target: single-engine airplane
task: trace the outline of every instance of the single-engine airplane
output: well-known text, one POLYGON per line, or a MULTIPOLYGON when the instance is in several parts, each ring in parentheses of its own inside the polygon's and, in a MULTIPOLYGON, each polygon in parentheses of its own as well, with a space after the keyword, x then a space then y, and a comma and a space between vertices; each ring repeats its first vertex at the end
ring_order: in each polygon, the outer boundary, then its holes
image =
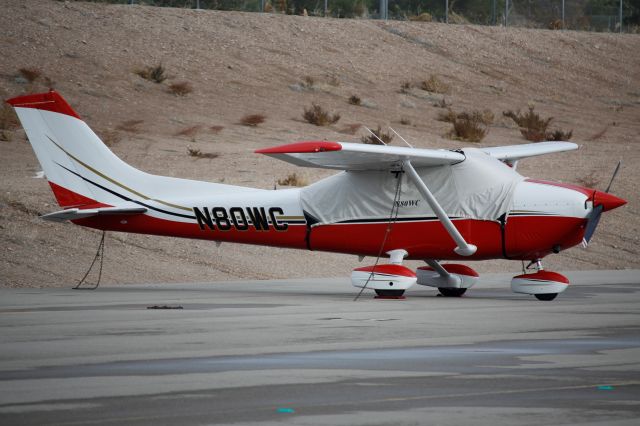
POLYGON ((53 91, 16 97, 7 101, 15 110, 62 210, 44 215, 43 220, 64 221, 102 230, 149 234, 343 253, 377 258, 375 265, 353 269, 351 278, 353 286, 371 289, 381 296, 400 296, 414 284, 436 287, 443 296, 459 297, 479 280, 478 274, 466 265, 441 261, 500 259, 528 261, 535 271, 512 277, 512 291, 533 295, 540 300, 551 300, 567 288, 570 280, 558 273, 542 269, 541 258, 590 241, 602 213, 624 205, 626 201, 608 193, 578 186, 526 178, 516 171, 518 161, 529 157, 578 149, 578 145, 568 142, 545 142, 498 147, 443 150, 322 141, 308 141, 257 150, 256 152, 303 167, 334 169, 342 172, 302 188, 266 190, 147 174, 123 162, 109 150, 59 93, 53 91), (427 265, 414 271, 401 264, 404 259, 424 260, 427 265))

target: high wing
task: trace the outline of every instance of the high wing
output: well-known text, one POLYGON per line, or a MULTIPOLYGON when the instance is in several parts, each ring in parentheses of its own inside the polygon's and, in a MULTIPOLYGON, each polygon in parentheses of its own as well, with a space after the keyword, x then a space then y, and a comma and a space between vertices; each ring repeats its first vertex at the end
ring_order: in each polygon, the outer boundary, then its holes
POLYGON ((512 165, 520 159, 552 153, 554 153, 575 150, 579 148, 577 144, 570 142, 565 142, 548 141, 544 142, 516 145, 493 147, 481 148, 481 150, 495 158, 504 162, 512 165))
POLYGON ((148 209, 144 207, 101 207, 99 208, 81 209, 75 208, 67 209, 43 215, 41 219, 57 222, 63 222, 69 220, 75 220, 100 215, 132 215, 145 213, 148 209))
POLYGON ((405 161, 410 160, 414 167, 424 167, 458 163, 465 160, 464 154, 455 151, 375 145, 352 143, 320 141, 307 141, 258 150, 254 152, 267 155, 298 166, 344 170, 388 170, 399 166, 405 161))

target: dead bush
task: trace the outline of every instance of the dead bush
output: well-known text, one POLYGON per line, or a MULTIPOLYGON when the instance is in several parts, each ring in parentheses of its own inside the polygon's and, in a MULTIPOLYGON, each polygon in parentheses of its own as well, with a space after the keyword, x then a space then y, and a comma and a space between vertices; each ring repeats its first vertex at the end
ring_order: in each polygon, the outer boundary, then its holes
POLYGON ((318 104, 312 103, 312 106, 309 108, 304 108, 303 118, 309 123, 319 126, 327 126, 335 123, 339 121, 341 116, 337 113, 331 114, 325 110, 318 104))
POLYGON ((183 137, 194 138, 201 129, 203 127, 200 125, 193 125, 195 126, 190 126, 182 129, 175 133, 174 136, 183 137))
POLYGON ((471 112, 463 112, 456 115, 454 120, 452 123, 453 127, 449 134, 452 138, 470 142, 480 142, 486 135, 488 131, 487 125, 484 121, 482 111, 473 111, 471 112))
POLYGON ((33 68, 20 68, 19 71, 20 75, 26 80, 30 83, 32 83, 37 80, 42 76, 42 72, 40 70, 33 68))
POLYGON ((192 157, 194 157, 198 159, 212 159, 217 158, 220 154, 214 153, 203 152, 199 149, 195 149, 190 147, 187 147, 188 155, 192 157))
POLYGON ((510 118, 519 126, 521 134, 528 140, 536 142, 545 140, 547 135, 547 129, 554 117, 551 117, 544 119, 534 111, 534 106, 529 106, 527 112, 521 113, 519 109, 516 113, 511 110, 502 112, 504 116, 510 118))
POLYGON ((136 133, 140 132, 140 125, 145 121, 143 120, 128 120, 124 122, 115 127, 117 128, 115 129, 131 133, 136 133))
POLYGON ((545 140, 550 141, 567 141, 571 139, 572 135, 572 130, 566 132, 562 130, 558 129, 555 130, 551 132, 547 132, 545 139, 545 140))
POLYGON ((245 116, 241 118, 240 123, 241 124, 245 126, 255 127, 260 124, 265 122, 266 117, 264 115, 260 114, 252 114, 250 115, 245 115, 245 116))
POLYGON ((109 147, 113 146, 121 141, 121 137, 120 133, 115 130, 110 130, 102 130, 98 132, 98 135, 104 144, 109 147))
POLYGON ((431 14, 425 12, 418 15, 408 17, 410 21, 419 22, 432 22, 433 19, 431 14))
POLYGON ((603 129, 586 140, 591 141, 595 141, 603 137, 609 128, 610 125, 608 123, 603 129))
POLYGON ((440 121, 446 122, 453 123, 457 117, 457 114, 451 109, 449 108, 445 111, 440 111, 437 116, 437 120, 440 121))
POLYGON ((305 186, 308 184, 307 180, 303 177, 299 176, 298 174, 294 172, 286 176, 285 178, 277 180, 277 184, 281 186, 293 186, 300 187, 305 186))
POLYGON ((361 98, 356 95, 351 95, 348 100, 348 103, 352 105, 360 106, 362 102, 361 98))
POLYGON ((210 126, 209 128, 211 132, 216 134, 220 132, 224 129, 224 127, 220 125, 212 125, 214 126, 210 126))
POLYGON ((10 142, 13 138, 12 132, 10 131, 4 130, 0 130, 0 141, 6 142, 10 142))
POLYGON ((309 76, 304 76, 300 85, 304 88, 310 90, 314 88, 315 83, 315 79, 313 77, 309 76))
POLYGON ((412 123, 410 119, 406 117, 402 117, 400 120, 400 123, 404 125, 411 125, 412 123))
POLYGON ((450 89, 450 85, 446 83, 436 76, 432 74, 429 79, 425 80, 420 83, 420 89, 427 91, 434 93, 443 94, 449 93, 450 89))
POLYGON ((177 96, 184 96, 194 91, 192 85, 188 82, 183 82, 185 81, 181 82, 178 82, 170 84, 168 88, 169 93, 173 94, 177 96))
POLYGON ((372 130, 372 132, 375 136, 371 134, 366 135, 361 137, 362 143, 367 144, 381 145, 385 144, 390 144, 393 139, 393 135, 389 133, 384 133, 379 125, 376 130, 372 130))
POLYGON ((156 83, 161 83, 165 81, 168 77, 165 68, 161 65, 163 64, 159 64, 155 66, 147 66, 141 69, 134 71, 137 75, 147 80, 152 81, 156 83))
POLYGON ((3 102, 0 108, 0 130, 13 130, 19 127, 19 121, 17 116, 13 107, 3 102))
POLYGON ((409 93, 412 87, 412 86, 411 82, 407 81, 403 81, 401 84, 400 88, 400 92, 403 93, 409 93))

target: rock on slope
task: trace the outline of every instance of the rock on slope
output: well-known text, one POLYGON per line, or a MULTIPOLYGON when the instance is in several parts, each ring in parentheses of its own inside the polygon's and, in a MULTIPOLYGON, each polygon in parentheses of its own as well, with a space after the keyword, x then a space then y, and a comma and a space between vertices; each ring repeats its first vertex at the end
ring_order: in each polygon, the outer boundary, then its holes
MULTIPOLYGON (((55 86, 93 128, 110 140, 116 154, 136 167, 155 173, 268 188, 295 168, 252 154, 256 148, 304 139, 359 140, 358 124, 392 126, 419 147, 457 148, 468 144, 447 139, 448 124, 436 120, 439 109, 432 104, 443 97, 415 89, 400 94, 403 81, 418 82, 435 74, 452 87, 445 99, 457 110, 488 107, 497 118, 483 144, 498 145, 524 142, 516 128, 501 116, 502 110, 525 108, 531 102, 542 115, 555 117, 556 126, 573 130, 573 139, 583 145, 581 151, 525 161, 519 168, 527 176, 579 183, 593 179, 602 188, 619 158, 626 162, 613 191, 629 201, 629 205, 605 217, 589 250, 573 249, 545 261, 549 268, 570 269, 639 267, 638 136, 640 132, 640 38, 636 35, 601 34, 423 23, 346 20, 69 2, 27 0, 22 2, 5 2, 0 19, 0 53, 0 95, 6 97, 55 86), (312 126, 301 120, 302 109, 313 101, 343 116, 338 124, 325 128, 312 126), (146 81, 134 73, 138 68, 162 63, 171 78, 161 85, 146 81), (167 92, 169 83, 189 81, 194 92, 180 98, 167 92), (266 122, 254 128, 238 124, 245 114, 265 114, 266 122), (20 68, 38 69, 43 75, 30 85, 17 76, 20 68), (220 154, 216 159, 197 159, 187 155, 187 147, 220 154), (348 105, 347 98, 356 93, 366 106, 348 105), (307 76, 314 81, 312 89, 300 84, 307 76)), ((42 222, 36 215, 57 209, 45 181, 32 178, 40 168, 20 129, 9 142, 0 142, 1 179, 0 208, 0 286, 69 286, 84 273, 98 245, 99 233, 74 226, 42 222)), ((347 275, 357 263, 356 257, 235 245, 144 236, 111 234, 107 239, 104 283, 207 281, 247 278, 347 275)), ((519 270, 517 262, 495 261, 472 265, 480 270, 519 270)), ((303 169, 302 174, 312 181, 329 173, 303 169)))

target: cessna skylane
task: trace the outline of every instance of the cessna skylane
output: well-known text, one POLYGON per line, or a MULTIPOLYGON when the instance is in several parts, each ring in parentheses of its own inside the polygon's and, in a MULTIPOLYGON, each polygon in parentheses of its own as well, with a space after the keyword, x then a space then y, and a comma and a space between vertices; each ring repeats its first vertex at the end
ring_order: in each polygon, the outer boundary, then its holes
POLYGON ((333 169, 341 172, 303 188, 267 190, 152 175, 134 168, 116 157, 61 96, 53 91, 16 97, 6 101, 14 107, 61 210, 41 216, 44 220, 68 222, 105 231, 127 232, 342 253, 377 259, 374 265, 354 269, 351 276, 353 286, 373 290, 381 297, 399 297, 414 284, 438 288, 443 296, 460 297, 479 280, 479 275, 466 265, 441 261, 504 259, 530 262, 531 270, 511 279, 511 291, 532 295, 541 300, 551 300, 568 288, 569 280, 559 273, 542 269, 541 258, 591 241, 602 213, 624 205, 627 201, 600 190, 524 177, 516 171, 519 160, 535 156, 578 149, 578 145, 568 142, 544 142, 496 147, 447 150, 322 141, 304 141, 255 151, 302 167, 333 169), (414 272, 402 264, 407 258, 426 262, 414 272))

